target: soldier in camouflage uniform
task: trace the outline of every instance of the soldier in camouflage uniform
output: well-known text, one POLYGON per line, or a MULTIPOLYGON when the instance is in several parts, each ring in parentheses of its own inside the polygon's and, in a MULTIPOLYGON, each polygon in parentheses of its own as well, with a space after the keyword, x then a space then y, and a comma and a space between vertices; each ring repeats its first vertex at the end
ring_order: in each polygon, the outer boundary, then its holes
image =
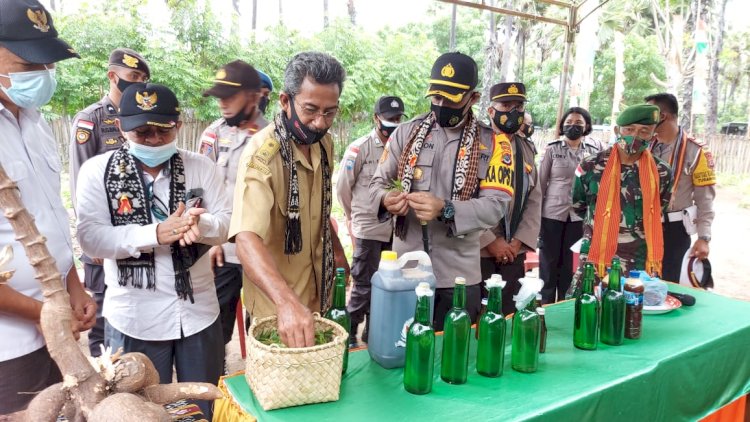
POLYGON ((568 293, 568 297, 579 287, 583 263, 589 259, 590 247, 593 242, 595 213, 603 174, 611 154, 619 154, 621 162, 619 171, 620 185, 620 193, 619 197, 620 213, 619 232, 615 254, 621 259, 624 272, 631 270, 642 270, 647 268, 648 245, 646 239, 646 228, 644 224, 643 195, 640 176, 644 163, 640 156, 651 157, 656 164, 659 184, 659 202, 662 208, 656 213, 660 223, 662 211, 668 206, 671 188, 671 170, 668 164, 650 154, 646 148, 654 132, 658 118, 658 107, 643 105, 632 107, 623 111, 617 121, 615 132, 618 136, 618 142, 611 147, 597 154, 584 159, 577 168, 573 191, 573 208, 584 221, 580 264, 568 293))

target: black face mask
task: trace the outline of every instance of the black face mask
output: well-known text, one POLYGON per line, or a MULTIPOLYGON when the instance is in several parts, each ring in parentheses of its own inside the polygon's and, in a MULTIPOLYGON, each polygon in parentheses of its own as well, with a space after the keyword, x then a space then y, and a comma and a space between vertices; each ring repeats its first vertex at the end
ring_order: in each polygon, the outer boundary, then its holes
POLYGON ((570 140, 577 140, 583 136, 584 128, 580 126, 576 125, 563 125, 563 133, 566 138, 570 140))
POLYGON ((526 138, 531 138, 534 132, 534 126, 532 125, 526 125, 523 131, 526 138))
POLYGON ((495 110, 494 116, 492 117, 492 121, 498 129, 507 134, 512 134, 518 131, 518 130, 523 123, 524 112, 514 109, 512 111, 504 112, 495 110))
POLYGON ((121 77, 118 76, 117 87, 121 94, 122 93, 127 89, 127 88, 133 84, 138 83, 136 82, 131 82, 126 80, 121 77))
POLYGON ((328 130, 318 131, 312 130, 302 123, 296 111, 293 97, 289 97, 289 100, 291 112, 291 119, 286 119, 285 113, 283 113, 288 131, 293 133, 295 142, 301 145, 311 145, 317 143, 324 137, 328 130))
POLYGON ((259 111, 260 109, 261 114, 265 114, 267 106, 268 106, 269 102, 269 98, 265 96, 262 96, 259 101, 258 106, 259 111))
POLYGON ((398 126, 399 125, 390 126, 386 126, 384 125, 382 120, 378 120, 378 129, 381 135, 382 135, 386 138, 389 138, 398 126))
POLYGON ((458 109, 432 104, 431 109, 435 115, 438 125, 442 127, 454 127, 463 120, 466 115, 465 110, 466 106, 458 109))
POLYGON ((241 123, 249 119, 253 115, 255 108, 253 107, 249 112, 245 113, 244 108, 234 116, 226 118, 224 119, 229 126, 236 127, 240 126, 241 123))

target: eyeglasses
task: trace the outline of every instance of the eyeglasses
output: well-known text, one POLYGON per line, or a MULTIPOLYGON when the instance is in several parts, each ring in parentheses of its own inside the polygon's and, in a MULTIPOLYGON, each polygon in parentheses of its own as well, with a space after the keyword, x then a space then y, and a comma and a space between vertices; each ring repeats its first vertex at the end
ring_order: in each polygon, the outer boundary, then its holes
POLYGON ((141 139, 145 139, 151 137, 156 137, 163 138, 169 136, 174 129, 174 127, 169 128, 155 127, 147 126, 143 126, 133 130, 136 136, 141 139))
POLYGON ((308 105, 302 105, 296 102, 296 98, 292 97, 292 101, 296 104, 301 116, 307 119, 312 120, 319 116, 323 117, 327 121, 333 120, 340 110, 339 107, 330 108, 325 111, 320 111, 320 109, 316 107, 308 105))
POLYGON ((152 213, 157 220, 161 221, 165 221, 168 217, 169 212, 168 208, 164 202, 160 198, 154 194, 153 190, 153 186, 154 182, 149 182, 147 186, 147 194, 148 200, 150 204, 150 209, 152 213))
POLYGON ((627 136, 633 136, 637 135, 640 139, 651 139, 654 134, 654 129, 650 127, 642 127, 638 128, 633 126, 624 126, 620 128, 620 134, 627 136))

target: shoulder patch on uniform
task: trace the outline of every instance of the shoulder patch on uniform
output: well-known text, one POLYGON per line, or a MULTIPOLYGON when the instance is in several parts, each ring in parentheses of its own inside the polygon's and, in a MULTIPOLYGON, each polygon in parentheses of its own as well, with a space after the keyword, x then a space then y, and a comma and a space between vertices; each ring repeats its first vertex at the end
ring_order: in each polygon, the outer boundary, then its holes
POLYGON ((247 167, 249 169, 254 169, 260 172, 265 175, 270 175, 270 171, 269 167, 253 158, 248 162, 247 167))
POLYGON ((77 128, 89 130, 93 130, 95 125, 94 122, 80 119, 77 123, 76 126, 77 128))
POLYGON ((564 141, 561 139, 556 139, 558 140, 554 140, 547 142, 547 146, 549 146, 557 144, 560 144, 564 141))
POLYGON ((280 143, 275 139, 271 137, 265 140, 261 146, 253 155, 251 161, 257 161, 267 166, 275 154, 279 151, 280 147, 280 143))
POLYGON ((91 135, 91 131, 87 129, 81 128, 79 127, 76 131, 76 140, 78 144, 85 144, 89 140, 91 135))

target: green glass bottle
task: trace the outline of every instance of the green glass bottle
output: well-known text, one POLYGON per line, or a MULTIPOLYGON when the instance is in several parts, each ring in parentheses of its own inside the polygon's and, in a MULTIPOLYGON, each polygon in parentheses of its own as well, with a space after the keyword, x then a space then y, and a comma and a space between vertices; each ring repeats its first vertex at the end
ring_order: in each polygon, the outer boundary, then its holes
POLYGON ((422 282, 416 287, 417 302, 414 321, 410 326, 407 333, 404 375, 404 389, 413 394, 428 394, 431 390, 433 381, 434 365, 434 354, 435 334, 431 325, 430 304, 433 293, 428 283, 422 282))
POLYGON ((512 369, 519 372, 531 373, 537 371, 538 365, 540 345, 541 325, 539 316, 536 311, 535 295, 530 297, 526 307, 516 311, 513 318, 512 327, 512 339, 511 362, 512 369))
POLYGON ((441 367, 441 378, 446 382, 453 384, 462 384, 466 382, 468 373, 468 357, 470 333, 471 320, 465 308, 466 304, 466 292, 465 279, 461 277, 456 277, 453 298, 453 307, 446 315, 444 322, 444 332, 441 367))
POLYGON ((581 297, 576 298, 575 305, 574 330, 574 346, 581 349, 588 350, 594 350, 597 348, 599 332, 599 322, 600 304, 593 291, 594 279, 594 265, 588 261, 584 266, 581 297))
POLYGON ((623 292, 621 280, 621 264, 619 258, 614 257, 612 261, 609 277, 608 289, 602 298, 601 332, 600 337, 602 343, 613 345, 619 345, 623 344, 625 324, 626 300, 623 292))
POLYGON ((489 377, 497 377, 502 375, 504 363, 506 323, 502 310, 502 280, 499 275, 494 275, 486 282, 489 292, 488 301, 486 310, 479 320, 476 328, 480 332, 477 350, 477 361, 476 366, 478 374, 489 377))
MULTIPOLYGON (((349 334, 351 327, 351 321, 350 316, 346 308, 346 289, 345 270, 342 268, 336 268, 336 274, 333 303, 332 307, 326 312, 325 317, 326 318, 340 324, 349 334)), ((348 338, 345 344, 345 349, 343 361, 342 374, 346 372, 348 363, 348 338)))

